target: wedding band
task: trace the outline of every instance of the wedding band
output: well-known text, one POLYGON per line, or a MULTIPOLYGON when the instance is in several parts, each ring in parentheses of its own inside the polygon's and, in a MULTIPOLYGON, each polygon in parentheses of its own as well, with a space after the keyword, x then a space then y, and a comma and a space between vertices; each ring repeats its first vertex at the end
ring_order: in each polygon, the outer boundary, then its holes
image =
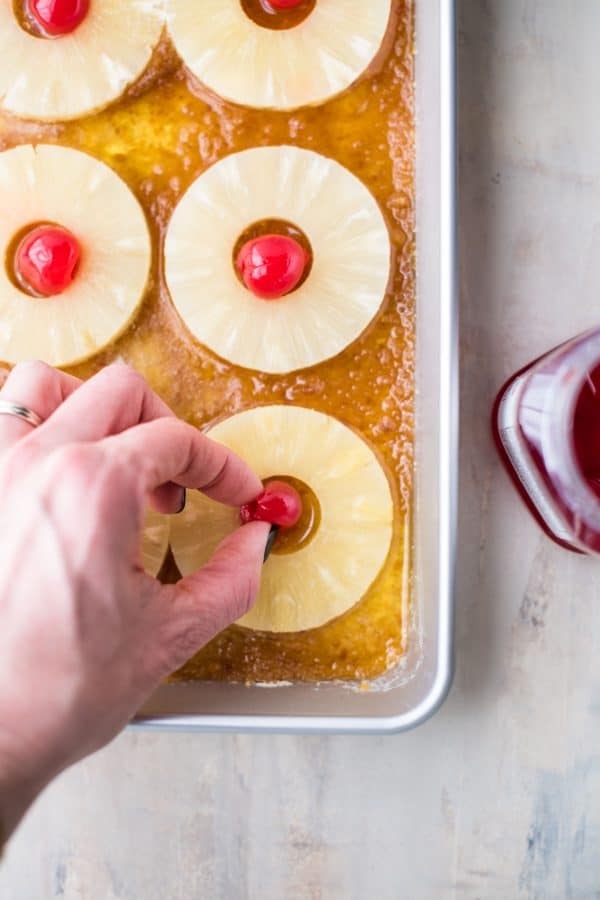
POLYGON ((12 402, 0 399, 0 415, 12 415, 18 417, 32 426, 37 427, 41 425, 43 421, 39 415, 25 405, 12 402))

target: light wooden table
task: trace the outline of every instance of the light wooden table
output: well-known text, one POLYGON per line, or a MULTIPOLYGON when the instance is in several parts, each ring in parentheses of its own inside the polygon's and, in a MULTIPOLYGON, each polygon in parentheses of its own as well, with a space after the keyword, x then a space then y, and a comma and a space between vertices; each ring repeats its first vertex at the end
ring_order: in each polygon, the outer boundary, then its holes
POLYGON ((461 504, 456 685, 447 704, 429 724, 410 734, 387 738, 222 736, 125 734, 104 752, 64 775, 36 805, 10 847, 0 879, 1 900, 197 900, 447 900, 514 900, 591 900, 600 894, 600 563, 562 552, 542 536, 523 509, 499 465, 489 436, 488 417, 493 395, 505 376, 555 343, 600 320, 600 4, 595 0, 462 0, 460 14, 461 93, 462 393, 461 504))

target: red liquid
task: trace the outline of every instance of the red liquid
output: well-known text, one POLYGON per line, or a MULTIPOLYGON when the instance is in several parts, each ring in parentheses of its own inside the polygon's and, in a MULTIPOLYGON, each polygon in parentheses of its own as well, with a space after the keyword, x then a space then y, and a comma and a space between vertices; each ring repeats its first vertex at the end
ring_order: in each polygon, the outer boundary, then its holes
POLYGON ((574 449, 577 462, 586 481, 595 494, 600 498, 600 365, 589 374, 579 397, 575 410, 573 425, 573 437, 574 449))
POLYGON ((493 415, 493 430, 498 449, 510 475, 526 504, 546 533, 560 545, 575 551, 600 553, 600 331, 594 331, 565 344, 516 373, 502 388, 495 403, 493 415))

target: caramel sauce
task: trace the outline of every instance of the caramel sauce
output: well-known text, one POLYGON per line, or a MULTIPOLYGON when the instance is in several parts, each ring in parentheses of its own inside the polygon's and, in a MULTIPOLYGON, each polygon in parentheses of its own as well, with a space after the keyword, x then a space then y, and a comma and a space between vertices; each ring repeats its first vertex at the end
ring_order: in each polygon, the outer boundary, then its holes
POLYGON ((13 0, 13 9, 15 17, 23 30, 30 34, 34 37, 42 39, 50 39, 35 19, 28 6, 28 0, 13 0))
POLYGON ((279 9, 275 7, 267 0, 240 0, 241 6, 250 19, 262 27, 274 30, 285 30, 298 26, 308 17, 315 7, 317 0, 304 0, 295 7, 279 9))
POLYGON ((287 554, 295 552, 308 545, 317 532, 321 521, 321 507, 317 496, 311 488, 303 481, 292 476, 278 475, 264 479, 265 486, 274 481, 284 481, 297 491, 302 501, 302 512, 298 521, 295 525, 289 528, 280 528, 275 539, 272 550, 274 554, 287 554))
MULTIPOLYGON (((97 114, 64 124, 37 124, 0 114, 0 150, 28 142, 58 143, 85 151, 106 162, 126 181, 146 211, 153 239, 154 257, 147 290, 133 323, 121 337, 87 362, 68 370, 85 379, 118 357, 136 367, 178 415, 200 428, 216 419, 255 405, 288 403, 308 406, 336 417, 364 435, 385 466, 394 488, 396 515, 394 540, 386 564, 362 601, 338 619, 311 631, 284 635, 257 633, 233 625, 216 638, 176 674, 177 679, 212 679, 246 681, 369 679, 395 667, 405 651, 408 559, 403 549, 410 524, 413 462, 413 397, 415 300, 413 46, 414 13, 412 0, 394 0, 390 36, 373 69, 342 95, 322 105, 285 112, 243 109, 210 94, 183 66, 167 37, 162 40, 142 78, 117 102, 97 114), (352 171, 373 193, 385 214, 395 252, 392 275, 381 311, 366 332, 334 359, 308 369, 284 375, 266 375, 241 369, 215 356, 191 336, 176 313, 165 285, 162 251, 166 226, 174 207, 193 180, 209 166, 230 153, 258 145, 294 144, 332 157, 352 171)), ((176 576, 171 559, 162 572, 170 580, 176 576)))

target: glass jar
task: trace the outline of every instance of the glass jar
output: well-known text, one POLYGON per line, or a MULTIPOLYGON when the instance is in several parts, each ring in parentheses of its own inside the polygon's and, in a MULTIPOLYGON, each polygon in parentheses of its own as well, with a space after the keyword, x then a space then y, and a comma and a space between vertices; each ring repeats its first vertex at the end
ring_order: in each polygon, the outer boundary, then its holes
POLYGON ((594 329, 569 341, 525 367, 510 379, 501 390, 494 405, 493 428, 497 445, 509 472, 526 503, 546 532, 561 545, 577 552, 600 554, 600 329, 594 329))

